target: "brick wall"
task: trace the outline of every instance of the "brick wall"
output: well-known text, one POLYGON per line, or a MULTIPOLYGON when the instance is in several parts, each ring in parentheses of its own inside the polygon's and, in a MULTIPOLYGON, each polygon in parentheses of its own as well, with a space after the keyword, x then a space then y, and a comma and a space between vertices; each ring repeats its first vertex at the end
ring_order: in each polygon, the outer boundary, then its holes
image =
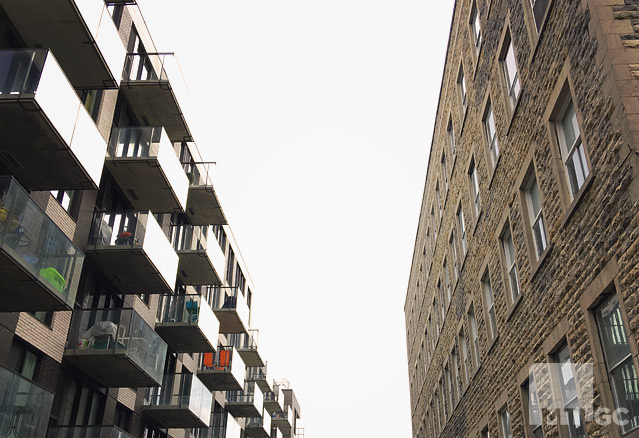
MULTIPOLYGON (((636 339, 639 322, 637 303, 637 236, 639 220, 637 205, 637 140, 635 120, 639 83, 633 73, 639 52, 636 48, 637 2, 594 0, 573 1, 553 0, 538 37, 527 0, 477 0, 484 41, 476 56, 468 24, 473 2, 457 0, 447 56, 405 308, 408 338, 408 367, 412 390, 412 419, 414 436, 438 436, 425 421, 426 412, 453 347, 460 348, 457 336, 461 327, 467 335, 469 330, 466 313, 472 301, 477 317, 481 363, 457 404, 446 408, 451 414, 440 435, 448 437, 475 436, 486 421, 492 436, 500 436, 496 412, 503 402, 508 404, 514 437, 525 435, 521 396, 522 373, 530 362, 546 360, 555 340, 567 339, 573 363, 595 361, 592 337, 587 328, 587 316, 581 301, 607 271, 616 282, 628 318, 630 335, 636 339), (569 83, 590 162, 591 178, 575 204, 566 203, 562 185, 564 175, 558 172, 557 153, 549 118, 564 79, 569 83), (436 286, 445 256, 450 263, 448 236, 455 229, 457 206, 460 199, 466 219, 468 249, 433 357, 423 376, 414 374, 436 286), (539 266, 530 258, 529 230, 519 191, 523 173, 532 162, 540 189, 550 247, 539 266), (514 110, 510 110, 499 61, 506 25, 510 30, 523 89, 514 110), (521 298, 513 305, 509 299, 498 236, 504 223, 510 223, 521 284, 521 298), (435 249, 423 256, 423 247, 429 248, 430 206, 436 201, 435 186, 438 180, 441 188, 440 156, 443 151, 447 152, 449 183, 435 249), (488 339, 480 277, 487 268, 493 288, 499 336, 494 342, 488 339), (483 129, 484 109, 488 98, 492 103, 501 155, 493 173, 483 129), (478 221, 473 218, 467 170, 472 155, 479 171, 481 211, 478 221), (469 102, 466 115, 460 109, 457 82, 460 61, 465 71, 469 102), (450 113, 455 131, 457 155, 451 158, 446 129, 450 113)), ((587 423, 588 436, 619 436, 614 428, 587 423)), ((605 384, 598 380, 595 386, 595 404, 602 405, 605 384)), ((557 435, 556 427, 543 429, 546 436, 557 435)), ((540 395, 549 389, 541 382, 540 395)))

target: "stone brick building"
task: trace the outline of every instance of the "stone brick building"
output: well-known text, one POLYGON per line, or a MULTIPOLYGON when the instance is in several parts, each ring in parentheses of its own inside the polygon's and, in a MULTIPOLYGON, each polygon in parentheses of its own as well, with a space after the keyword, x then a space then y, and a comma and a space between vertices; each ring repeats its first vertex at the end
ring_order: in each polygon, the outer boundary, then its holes
POLYGON ((639 249, 638 183, 639 153, 639 1, 628 0, 456 0, 455 5, 405 306, 413 434, 415 438, 452 437, 604 437, 639 436, 639 385, 637 380, 639 328, 639 249), (619 410, 618 421, 606 422, 602 413, 619 410))
POLYGON ((213 178, 214 163, 205 162, 197 143, 190 98, 174 54, 158 52, 135 0, 0 0, 0 438, 187 438, 298 437, 299 402, 286 380, 268 380, 267 364, 258 347, 258 330, 251 326, 253 284, 223 210, 213 178))

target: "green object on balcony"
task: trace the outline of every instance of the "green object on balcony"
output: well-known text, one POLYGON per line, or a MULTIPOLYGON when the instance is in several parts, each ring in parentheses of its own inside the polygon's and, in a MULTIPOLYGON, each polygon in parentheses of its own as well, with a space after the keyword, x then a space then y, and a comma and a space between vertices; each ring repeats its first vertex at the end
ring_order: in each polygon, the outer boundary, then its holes
POLYGON ((64 278, 56 269, 52 267, 47 267, 49 268, 44 268, 40 270, 40 276, 46 280, 50 284, 59 292, 63 292, 66 282, 64 278))

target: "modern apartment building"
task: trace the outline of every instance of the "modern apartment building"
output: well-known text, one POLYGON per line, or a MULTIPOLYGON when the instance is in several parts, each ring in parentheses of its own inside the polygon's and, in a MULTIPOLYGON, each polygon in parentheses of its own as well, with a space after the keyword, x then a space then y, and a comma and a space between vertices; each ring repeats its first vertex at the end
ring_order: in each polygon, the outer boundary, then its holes
POLYGON ((33 438, 176 438, 297 437, 300 407, 288 382, 268 380, 267 364, 258 347, 258 332, 251 324, 253 284, 219 200, 213 180, 214 163, 204 162, 191 126, 193 114, 187 88, 173 53, 158 53, 135 0, 0 0, 0 319, 0 437, 33 438))
POLYGON ((638 343, 639 339, 638 213, 639 125, 639 3, 635 0, 456 0, 454 10, 405 305, 413 435, 417 438, 452 437, 639 437, 638 343))

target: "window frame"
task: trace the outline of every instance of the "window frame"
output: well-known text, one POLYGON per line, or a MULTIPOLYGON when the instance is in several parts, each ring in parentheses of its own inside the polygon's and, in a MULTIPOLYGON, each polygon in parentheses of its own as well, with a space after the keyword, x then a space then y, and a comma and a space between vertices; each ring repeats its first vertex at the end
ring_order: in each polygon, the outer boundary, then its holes
POLYGON ((509 24, 506 24, 505 31, 502 41, 498 59, 500 72, 504 87, 504 94, 506 102, 511 114, 515 112, 518 102, 522 92, 521 71, 517 55, 517 51, 513 40, 509 24), (514 77, 510 81, 510 72, 508 68, 508 56, 511 50, 513 58, 515 71, 514 77))
POLYGON ((493 171, 495 170, 501 156, 500 151, 499 140, 497 132, 497 126, 491 97, 489 97, 486 102, 482 117, 482 130, 486 144, 488 157, 493 171), (490 130, 495 129, 491 136, 490 130), (491 119, 492 121, 492 128, 491 125, 491 119))
POLYGON ((499 251, 501 256, 503 273, 504 284, 507 294, 509 304, 512 308, 521 298, 522 294, 522 290, 519 272, 520 272, 517 260, 517 248, 514 243, 513 234, 510 220, 506 219, 499 235, 499 251), (509 238, 512 245, 512 254, 507 254, 505 238, 509 238), (517 290, 514 290, 512 282, 512 275, 513 269, 515 274, 517 290))

